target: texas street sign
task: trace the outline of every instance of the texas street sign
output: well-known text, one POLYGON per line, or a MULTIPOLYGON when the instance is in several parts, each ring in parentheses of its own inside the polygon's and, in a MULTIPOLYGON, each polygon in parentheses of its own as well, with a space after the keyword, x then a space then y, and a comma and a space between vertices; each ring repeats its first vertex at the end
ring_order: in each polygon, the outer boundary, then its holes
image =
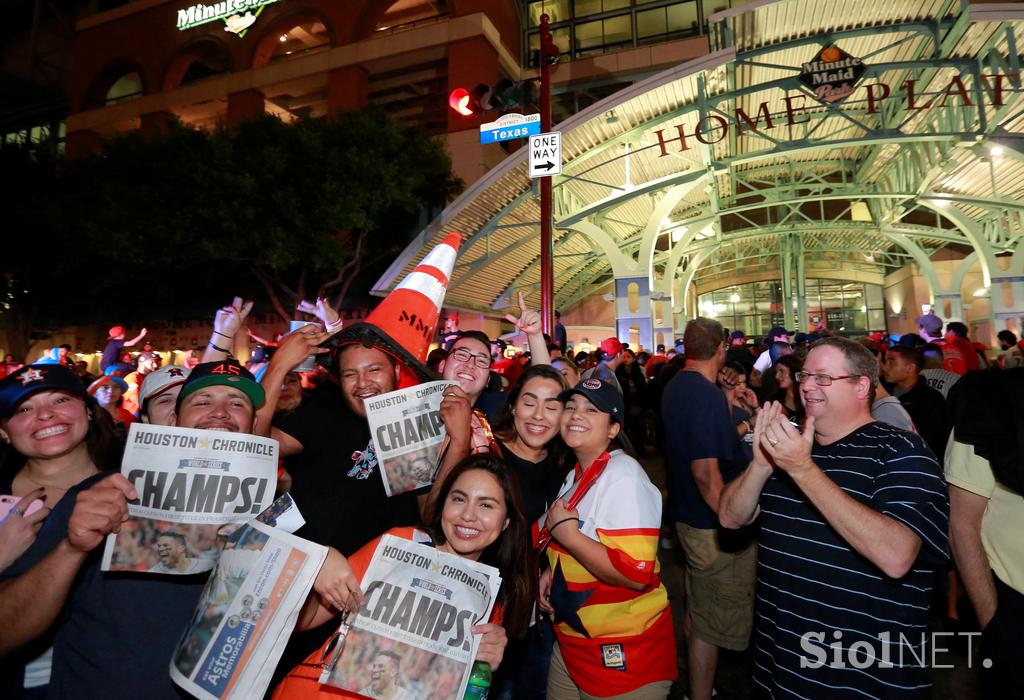
POLYGON ((480 125, 480 144, 486 144, 526 137, 540 133, 540 114, 523 115, 516 113, 508 113, 493 122, 480 125))

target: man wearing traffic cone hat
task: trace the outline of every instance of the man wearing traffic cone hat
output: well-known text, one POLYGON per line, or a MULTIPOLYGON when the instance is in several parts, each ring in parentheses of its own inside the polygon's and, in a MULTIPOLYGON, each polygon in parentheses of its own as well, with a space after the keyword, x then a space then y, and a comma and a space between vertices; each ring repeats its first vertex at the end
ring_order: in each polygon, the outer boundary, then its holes
POLYGON ((460 233, 452 232, 375 308, 365 320, 348 326, 331 338, 327 346, 341 346, 358 343, 366 347, 378 347, 395 360, 400 370, 398 389, 439 378, 425 366, 430 343, 439 319, 441 308, 461 239, 460 233))
MULTIPOLYGON (((451 232, 362 322, 354 323, 331 336, 312 324, 285 337, 275 352, 261 382, 266 392, 266 405, 275 406, 284 377, 309 354, 325 354, 335 347, 341 391, 321 390, 290 414, 274 419, 273 437, 278 439, 293 481, 290 492, 307 523, 296 533, 300 536, 331 548, 313 590, 337 606, 354 610, 360 597, 359 584, 344 558, 390 527, 414 525, 420 521, 416 494, 410 492, 389 498, 385 492, 366 417, 364 400, 399 388, 438 378, 424 365, 460 242, 460 234, 451 232)), ((288 668, 323 643, 329 629, 297 635, 284 654, 280 668, 288 668)))

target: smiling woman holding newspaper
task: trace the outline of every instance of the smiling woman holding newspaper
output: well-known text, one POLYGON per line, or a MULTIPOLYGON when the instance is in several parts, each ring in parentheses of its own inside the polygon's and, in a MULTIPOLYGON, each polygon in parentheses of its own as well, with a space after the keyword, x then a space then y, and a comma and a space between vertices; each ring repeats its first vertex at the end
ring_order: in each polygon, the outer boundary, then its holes
POLYGON ((621 428, 625 410, 621 393, 612 385, 592 377, 559 395, 565 405, 560 427, 562 438, 578 459, 575 469, 568 475, 558 498, 548 511, 539 541, 547 546, 548 570, 541 576, 539 607, 554 615, 557 644, 552 655, 547 688, 548 700, 600 697, 666 698, 677 674, 674 632, 666 591, 660 580, 657 549, 662 507, 661 495, 636 460, 612 444, 629 447, 621 428))
MULTIPOLYGON (((0 469, 0 494, 10 494, 20 499, 9 512, 0 516, 0 582, 25 570, 56 547, 62 536, 46 529, 36 538, 51 508, 69 509, 75 501, 76 485, 117 464, 118 447, 111 418, 84 389, 72 371, 60 365, 29 365, 0 381, 0 436, 9 445, 0 469)), ((5 658, 0 666, 0 697, 16 699, 27 689, 40 694, 49 683, 52 635, 46 634, 5 658)))
MULTIPOLYGON (((442 506, 424 533, 412 528, 394 528, 386 533, 405 539, 430 543, 442 551, 493 566, 501 572, 502 582, 492 619, 502 621, 476 625, 471 630, 482 637, 475 660, 488 662, 494 670, 500 665, 507 641, 506 630, 513 638, 525 634, 536 588, 529 544, 528 524, 521 510, 515 478, 501 461, 485 456, 468 458, 454 467, 445 478, 437 499, 442 506)), ((292 700, 310 698, 367 697, 318 683, 329 640, 324 648, 313 653, 306 662, 295 668, 275 690, 274 700, 292 700)), ((310 629, 336 620, 341 600, 330 600, 314 591, 301 613, 296 630, 310 629)), ((380 540, 376 538, 347 559, 357 577, 362 580, 380 540)))

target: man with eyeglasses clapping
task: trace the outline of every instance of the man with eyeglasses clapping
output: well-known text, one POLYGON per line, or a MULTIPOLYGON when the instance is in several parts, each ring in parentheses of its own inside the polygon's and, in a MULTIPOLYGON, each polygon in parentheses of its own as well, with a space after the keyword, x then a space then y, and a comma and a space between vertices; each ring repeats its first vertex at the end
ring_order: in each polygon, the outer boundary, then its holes
POLYGON ((760 516, 755 635, 755 682, 771 696, 929 698, 929 667, 923 659, 933 652, 927 634, 928 611, 935 570, 948 562, 948 492, 938 460, 919 436, 872 420, 870 410, 878 380, 878 365, 866 347, 835 336, 814 343, 798 379, 807 417, 802 430, 788 421, 778 404, 767 404, 755 427, 753 460, 745 472, 724 489, 718 514, 724 527, 742 527, 760 516))

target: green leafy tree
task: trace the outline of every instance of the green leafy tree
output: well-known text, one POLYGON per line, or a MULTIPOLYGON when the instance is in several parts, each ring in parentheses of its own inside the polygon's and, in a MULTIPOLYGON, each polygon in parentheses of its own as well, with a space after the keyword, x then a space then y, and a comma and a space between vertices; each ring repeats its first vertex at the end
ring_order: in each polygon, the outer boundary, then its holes
POLYGON ((68 173, 72 191, 83 195, 74 207, 84 234, 120 273, 127 264, 137 271, 188 270, 257 283, 282 319, 292 318, 297 301, 312 296, 327 296, 337 307, 362 271, 396 254, 405 246, 424 213, 439 209, 462 185, 451 173, 451 164, 442 144, 398 123, 377 109, 344 113, 332 119, 302 119, 288 125, 268 115, 242 124, 233 130, 203 131, 176 124, 162 137, 148 140, 134 133, 107 144, 102 157, 75 164, 68 173))

